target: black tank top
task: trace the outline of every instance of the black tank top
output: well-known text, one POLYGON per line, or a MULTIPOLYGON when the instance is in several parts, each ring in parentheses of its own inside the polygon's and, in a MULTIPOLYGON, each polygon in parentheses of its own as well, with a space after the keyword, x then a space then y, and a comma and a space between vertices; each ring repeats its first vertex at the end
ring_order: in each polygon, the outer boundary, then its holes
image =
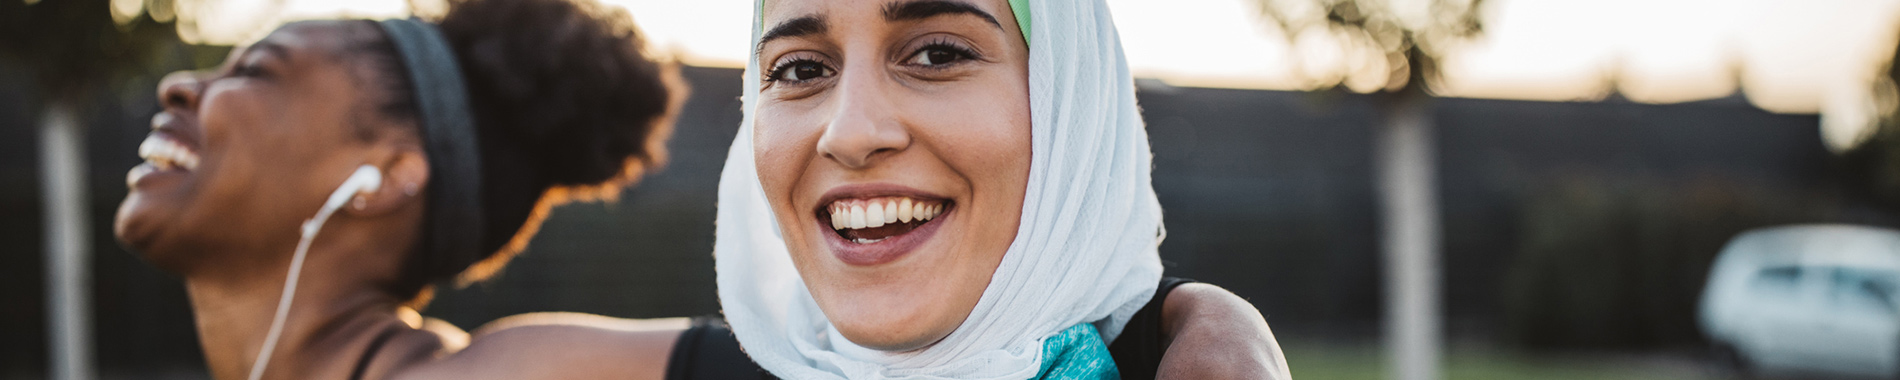
MULTIPOLYGON (((665 379, 670 380, 727 380, 778 379, 755 363, 745 354, 723 318, 715 316, 693 318, 690 328, 679 337, 669 359, 665 379)), ((1161 316, 1166 297, 1175 287, 1195 281, 1181 278, 1163 277, 1152 299, 1131 318, 1121 334, 1108 348, 1123 379, 1132 380, 1154 379, 1159 363, 1166 350, 1161 334, 1161 316)))

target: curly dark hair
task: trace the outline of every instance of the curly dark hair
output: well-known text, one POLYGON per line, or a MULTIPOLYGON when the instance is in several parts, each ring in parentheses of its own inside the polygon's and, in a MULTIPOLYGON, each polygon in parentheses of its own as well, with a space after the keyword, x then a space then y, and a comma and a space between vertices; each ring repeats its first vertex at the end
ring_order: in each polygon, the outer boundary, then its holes
MULTIPOLYGON (((644 173, 661 165, 665 159, 664 143, 671 130, 672 118, 686 92, 674 64, 650 58, 631 17, 621 8, 602 5, 590 0, 452 0, 448 13, 437 22, 462 68, 480 142, 485 227, 481 239, 484 256, 446 258, 426 249, 414 249, 391 292, 414 298, 418 307, 429 299, 429 284, 453 278, 460 286, 490 277, 526 246, 551 207, 575 200, 610 200, 644 173)), ((371 101, 376 115, 397 120, 414 120, 417 110, 409 81, 393 47, 372 21, 360 23, 372 34, 353 45, 382 93, 371 101)))

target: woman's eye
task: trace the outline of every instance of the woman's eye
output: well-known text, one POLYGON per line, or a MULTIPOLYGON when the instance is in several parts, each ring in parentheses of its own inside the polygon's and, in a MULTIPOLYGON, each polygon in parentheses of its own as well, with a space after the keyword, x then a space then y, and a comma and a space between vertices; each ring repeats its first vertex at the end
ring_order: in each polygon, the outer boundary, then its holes
POLYGON ((909 63, 913 65, 928 66, 936 66, 954 63, 961 60, 969 58, 970 54, 949 47, 939 46, 935 46, 922 49, 912 56, 909 63))
POLYGON ((774 74, 772 80, 782 80, 794 82, 800 82, 824 77, 832 74, 832 70, 828 67, 815 61, 804 60, 783 64, 774 74))
POLYGON ((234 77, 256 77, 262 75, 262 70, 259 65, 252 63, 233 65, 229 74, 234 77))

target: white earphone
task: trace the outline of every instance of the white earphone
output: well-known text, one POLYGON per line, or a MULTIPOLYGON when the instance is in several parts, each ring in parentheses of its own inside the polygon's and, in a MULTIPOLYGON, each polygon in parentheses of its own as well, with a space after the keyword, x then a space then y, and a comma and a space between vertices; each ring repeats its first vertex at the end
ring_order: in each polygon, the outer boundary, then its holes
POLYGON ((379 190, 382 182, 382 173, 375 166, 366 164, 361 166, 332 193, 321 208, 318 215, 305 223, 303 227, 305 235, 314 234, 314 229, 322 223, 329 214, 340 208, 354 196, 358 194, 374 193, 379 190))
POLYGON ((301 224, 301 239, 295 250, 280 300, 264 343, 252 367, 248 379, 253 380, 260 379, 279 339, 293 299, 303 263, 310 245, 320 228, 334 212, 348 202, 354 195, 372 193, 380 189, 382 182, 382 172, 373 165, 366 164, 361 166, 331 194, 315 216, 301 224))

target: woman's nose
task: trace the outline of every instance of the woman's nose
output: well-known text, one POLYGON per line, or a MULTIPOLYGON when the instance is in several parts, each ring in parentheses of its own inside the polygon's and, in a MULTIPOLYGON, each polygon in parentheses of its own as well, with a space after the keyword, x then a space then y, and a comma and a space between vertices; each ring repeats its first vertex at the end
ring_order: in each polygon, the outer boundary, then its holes
POLYGON ((169 111, 175 112, 182 111, 187 112, 194 111, 197 107, 202 89, 201 73, 193 71, 180 71, 166 75, 161 81, 158 87, 158 98, 162 106, 169 111))
POLYGON ((871 73, 846 73, 835 96, 835 109, 823 132, 817 147, 821 155, 852 169, 860 169, 872 166, 876 161, 906 149, 911 144, 911 137, 902 116, 903 110, 897 109, 891 99, 881 74, 871 73))

